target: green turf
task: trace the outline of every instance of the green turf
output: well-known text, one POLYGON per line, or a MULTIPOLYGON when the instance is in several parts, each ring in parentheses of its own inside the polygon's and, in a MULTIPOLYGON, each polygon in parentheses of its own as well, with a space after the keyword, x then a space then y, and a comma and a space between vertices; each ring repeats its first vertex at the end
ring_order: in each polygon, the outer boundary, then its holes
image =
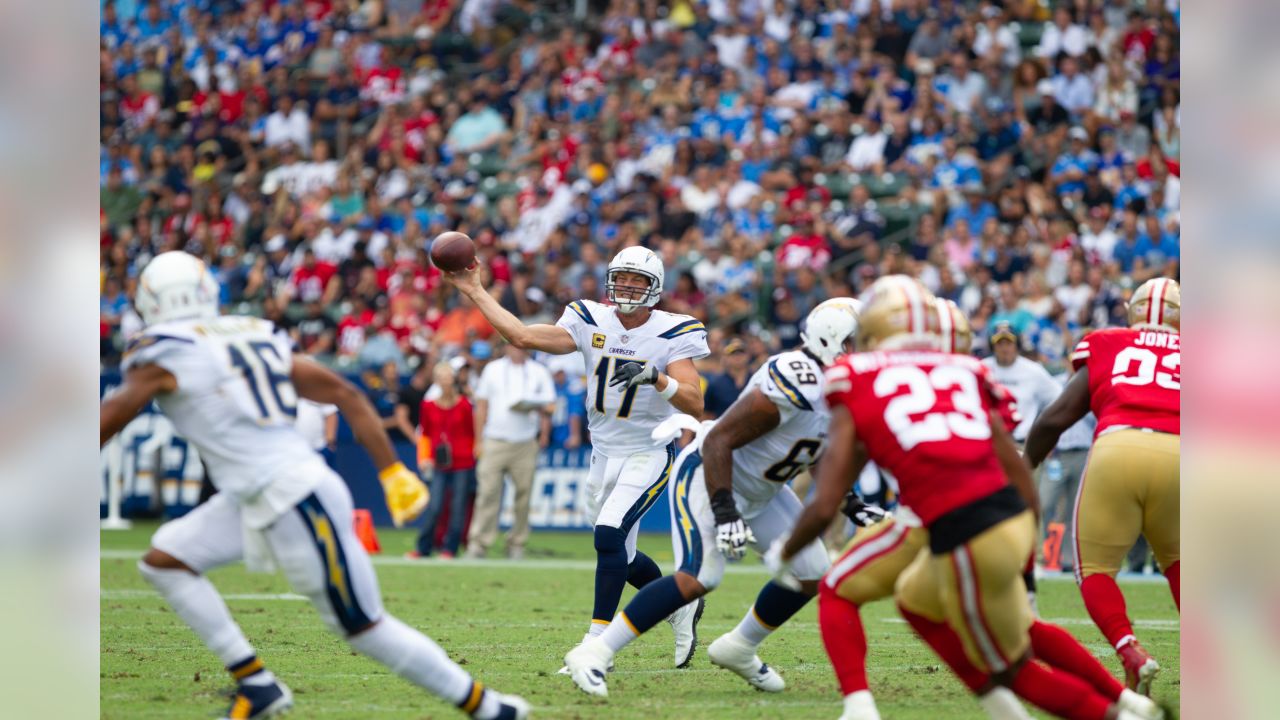
MULTIPOLYGON (((387 609, 407 623, 426 631, 475 677, 498 689, 524 695, 542 718, 835 718, 841 711, 839 694, 818 633, 812 604, 763 645, 762 657, 784 676, 789 688, 778 696, 755 692, 736 676, 711 666, 701 650, 688 670, 673 669, 671 631, 664 623, 623 651, 609 680, 610 697, 604 702, 580 693, 566 676, 555 675, 564 653, 579 641, 589 618, 593 598, 590 535, 583 533, 536 533, 530 543, 527 563, 425 563, 399 560, 412 541, 408 532, 383 531, 378 573, 387 609)), ((130 531, 102 533, 101 704, 103 718, 209 718, 223 711, 231 684, 218 662, 139 577, 134 565, 155 526, 141 525, 130 531)), ((283 578, 249 574, 239 565, 210 574, 262 658, 296 692, 295 718, 451 718, 460 714, 350 649, 327 632, 305 602, 290 598, 283 578)), ((883 715, 892 720, 981 718, 974 703, 897 618, 891 604, 883 601, 863 609, 870 644, 869 677, 883 715)), ((1178 706, 1179 652, 1176 611, 1163 583, 1131 583, 1123 585, 1141 639, 1164 667, 1155 687, 1158 699, 1178 706)), ((753 560, 728 573, 720 589, 710 597, 700 631, 703 646, 735 625, 767 577, 753 560)), ((1039 602, 1043 617, 1063 623, 1117 674, 1120 668, 1099 632, 1090 625, 1073 582, 1043 582, 1039 602)), ((641 536, 640 547, 667 569, 673 560, 668 537, 641 536)))

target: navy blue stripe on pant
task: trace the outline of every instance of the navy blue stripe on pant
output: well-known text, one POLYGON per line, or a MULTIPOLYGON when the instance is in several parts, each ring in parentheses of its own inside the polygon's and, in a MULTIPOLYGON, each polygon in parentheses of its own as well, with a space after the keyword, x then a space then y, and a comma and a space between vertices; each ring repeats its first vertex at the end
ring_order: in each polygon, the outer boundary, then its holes
POLYGON ((703 556, 702 547, 702 539, 689 503, 689 494, 693 480, 696 476, 696 472, 702 463, 700 452, 696 451, 685 458, 679 468, 672 492, 672 499, 676 510, 674 519, 676 523, 683 551, 679 570, 696 578, 700 570, 703 556))
POLYGON ((676 454, 674 442, 666 446, 667 459, 665 466, 656 481, 641 495, 624 516, 619 528, 624 534, 629 533, 633 525, 641 519, 653 505, 668 483, 672 467, 676 454))
POLYGON ((340 624, 348 633, 355 633, 368 627, 373 622, 360 606, 351 578, 345 553, 338 536, 338 528, 315 494, 311 494, 296 506, 315 543, 321 558, 326 580, 326 592, 340 624))

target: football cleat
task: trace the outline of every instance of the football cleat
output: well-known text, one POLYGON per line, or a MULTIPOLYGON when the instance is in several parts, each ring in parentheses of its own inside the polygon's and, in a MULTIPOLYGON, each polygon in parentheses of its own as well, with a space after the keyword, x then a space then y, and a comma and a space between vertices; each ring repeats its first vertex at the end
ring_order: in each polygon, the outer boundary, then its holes
POLYGON ((273 717, 284 712, 293 706, 293 697, 289 687, 276 680, 266 685, 254 685, 242 683, 238 686, 225 720, 254 720, 273 717))
POLYGON ((1164 709, 1151 699, 1126 688, 1122 692, 1116 703, 1121 710, 1130 712, 1145 720, 1165 720, 1166 716, 1164 709))
POLYGON ((519 696, 511 695, 497 694, 500 708, 495 720, 525 720, 530 716, 531 708, 530 704, 525 700, 519 696))
POLYGON ((667 622, 673 627, 675 638, 674 662, 676 668, 681 669, 688 667, 692 661, 697 645, 697 626, 703 614, 705 603, 704 598, 699 599, 684 606, 673 613, 667 618, 667 622))
MULTIPOLYGON (((607 672, 612 673, 615 668, 615 664, 613 658, 611 657, 608 664, 607 672)), ((561 675, 570 675, 570 670, 566 665, 556 672, 561 675)), ((584 644, 590 641, 594 637, 588 633, 583 635, 582 643, 584 644)))
POLYGON ((755 648, 742 640, 732 631, 716 639, 708 648, 708 657, 713 664, 736 673, 756 689, 768 692, 780 692, 785 689, 785 681, 756 655, 755 648))
POLYGON ((604 643, 597 638, 591 638, 574 648, 566 654, 564 661, 572 680, 580 689, 588 694, 606 698, 608 694, 606 679, 606 674, 612 654, 604 643))
POLYGON ((1151 683, 1160 671, 1160 666, 1135 639, 1131 639, 1127 642, 1123 641, 1117 652, 1122 662, 1124 668, 1127 687, 1141 695, 1150 697, 1151 683))
POLYGON ((873 698, 869 690, 862 690, 850 694, 844 698, 844 708, 839 720, 882 720, 873 698))

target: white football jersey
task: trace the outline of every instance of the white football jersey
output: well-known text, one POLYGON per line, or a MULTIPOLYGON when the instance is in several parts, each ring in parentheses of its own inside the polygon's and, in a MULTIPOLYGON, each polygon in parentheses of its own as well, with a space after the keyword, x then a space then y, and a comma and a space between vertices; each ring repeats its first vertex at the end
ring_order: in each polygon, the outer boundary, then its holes
POLYGON ((628 363, 653 364, 663 372, 671 362, 687 358, 698 359, 710 355, 703 323, 689 316, 653 310, 648 321, 640 327, 628 330, 622 326, 615 307, 587 300, 578 300, 569 304, 557 324, 570 332, 584 358, 587 383, 587 409, 592 446, 606 456, 615 457, 653 448, 650 432, 663 420, 677 412, 671 404, 660 396, 653 385, 609 387, 609 383, 617 369, 628 363))
MULTIPOLYGON (((269 321, 253 317, 223 316, 208 320, 184 320, 151 325, 127 344, 122 370, 153 363, 167 370, 177 378, 178 390, 156 396, 156 403, 173 424, 176 432, 195 446, 207 465, 211 482, 243 505, 254 501, 282 473, 319 458, 295 425, 298 397, 291 380, 292 358, 291 342, 269 321)), ((296 502, 306 496, 308 490, 291 477, 286 494, 296 502)), ((292 499, 276 492, 270 503, 279 510, 292 499)))
POLYGON ((745 517, 749 517, 753 509, 767 503, 783 485, 818 461, 824 448, 831 414, 823 395, 824 369, 819 361, 804 351, 799 350, 781 353, 772 357, 755 372, 743 390, 743 395, 757 389, 778 406, 780 421, 777 427, 733 452, 733 485, 735 493, 746 502, 746 507, 739 507, 745 517))

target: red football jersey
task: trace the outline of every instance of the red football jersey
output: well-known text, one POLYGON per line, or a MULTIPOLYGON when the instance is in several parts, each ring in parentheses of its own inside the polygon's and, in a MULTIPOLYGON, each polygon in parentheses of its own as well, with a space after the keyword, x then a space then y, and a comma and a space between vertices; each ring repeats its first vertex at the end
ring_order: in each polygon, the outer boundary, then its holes
POLYGON ((994 395, 996 399, 996 410, 1010 434, 1022 421, 1022 417, 1017 407, 1016 400, 1011 392, 1004 386, 993 380, 992 384, 994 395))
POLYGON ((1074 369, 1088 368, 1091 409, 1098 421, 1095 436, 1113 426, 1129 426, 1180 435, 1180 332, 1132 328, 1109 328, 1090 333, 1078 343, 1071 359, 1074 369))
POLYGON ((831 408, 841 404, 851 413, 858 438, 865 444, 871 459, 898 479, 902 504, 911 508, 927 527, 941 516, 972 503, 1009 485, 995 452, 989 413, 1002 402, 986 367, 972 356, 932 352, 894 351, 850 354, 839 361, 826 373, 827 400, 831 408))

